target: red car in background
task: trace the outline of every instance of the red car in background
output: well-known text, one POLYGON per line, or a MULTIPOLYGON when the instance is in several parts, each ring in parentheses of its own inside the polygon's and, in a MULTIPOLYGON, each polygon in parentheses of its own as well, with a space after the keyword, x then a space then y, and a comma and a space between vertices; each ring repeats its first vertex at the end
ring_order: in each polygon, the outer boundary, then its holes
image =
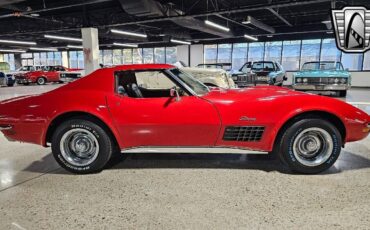
POLYGON ((69 81, 77 79, 81 77, 81 69, 71 69, 66 67, 60 66, 42 66, 42 67, 34 71, 30 71, 25 73, 22 73, 15 75, 16 80, 17 84, 21 84, 28 85, 28 84, 35 83, 39 85, 43 85, 47 83, 48 82, 61 82, 69 81))
POLYGON ((182 153, 192 150, 199 152, 210 149, 224 153, 277 154, 291 169, 303 173, 317 173, 327 169, 335 163, 345 143, 361 140, 370 134, 370 115, 342 101, 326 97, 298 92, 276 86, 261 86, 239 89, 209 88, 194 78, 171 65, 153 64, 144 65, 126 65, 100 69, 88 76, 52 91, 40 95, 19 97, 0 102, 0 129, 8 139, 38 144, 46 147, 51 145, 54 157, 61 166, 74 173, 89 173, 102 170, 113 154, 120 152, 178 152, 182 153))

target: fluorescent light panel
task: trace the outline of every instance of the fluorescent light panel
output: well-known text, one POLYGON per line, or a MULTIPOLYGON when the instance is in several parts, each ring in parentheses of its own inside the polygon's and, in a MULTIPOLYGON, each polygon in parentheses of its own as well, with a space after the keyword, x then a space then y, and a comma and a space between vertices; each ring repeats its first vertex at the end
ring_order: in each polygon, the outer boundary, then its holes
POLYGON ((191 45, 191 42, 184 41, 175 39, 171 39, 170 41, 174 43, 183 44, 187 45, 191 45))
POLYGON ((14 44, 29 45, 34 45, 38 44, 36 42, 22 41, 9 40, 5 40, 1 39, 0 42, 1 43, 7 43, 14 44))
POLYGON ((257 39, 259 38, 255 37, 245 34, 244 37, 250 40, 257 41, 259 40, 257 39))
POLYGON ((3 53, 24 53, 27 51, 23 50, 12 50, 4 49, 0 49, 0 52, 3 53))
POLYGON ((69 41, 82 42, 82 39, 80 38, 67 37, 63 36, 49 35, 44 35, 45 38, 47 38, 59 40, 65 40, 69 41))
POLYGON ((218 24, 210 21, 209 20, 205 20, 205 24, 206 24, 215 28, 225 31, 229 32, 230 30, 229 28, 218 24))
POLYGON ((128 47, 132 47, 136 48, 139 46, 136 44, 122 43, 113 43, 113 45, 118 46, 128 47))
POLYGON ((28 49, 32 50, 47 51, 58 51, 58 49, 54 48, 50 48, 36 47, 31 47, 28 49))
POLYGON ((113 29, 111 29, 111 32, 114 33, 125 35, 132 36, 140 37, 145 38, 148 36, 145 34, 137 33, 126 31, 119 30, 113 29))
POLYGON ((66 46, 69 48, 82 49, 83 49, 83 46, 69 45, 66 46))

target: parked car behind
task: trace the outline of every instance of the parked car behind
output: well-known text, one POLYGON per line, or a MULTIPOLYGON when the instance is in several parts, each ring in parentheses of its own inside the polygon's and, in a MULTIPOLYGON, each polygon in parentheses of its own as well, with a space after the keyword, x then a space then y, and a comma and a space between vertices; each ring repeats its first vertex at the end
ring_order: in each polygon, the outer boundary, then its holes
POLYGON ((256 77, 257 76, 256 73, 252 72, 251 70, 253 63, 254 62, 246 62, 239 70, 233 71, 231 71, 231 74, 232 78, 237 86, 240 88, 251 86, 255 86, 257 84, 256 77))
POLYGON ((61 66, 43 66, 41 69, 24 73, 22 74, 17 74, 16 76, 16 80, 18 84, 22 84, 27 85, 31 83, 36 83, 39 85, 43 85, 47 83, 48 82, 58 82, 71 81, 81 77, 81 70, 79 69, 71 69, 61 66))
POLYGON ((347 96, 347 91, 351 85, 351 76, 349 72, 343 68, 342 63, 333 61, 323 61, 321 62, 310 62, 304 63, 300 71, 293 75, 293 87, 295 90, 306 91, 334 91, 338 96, 343 97, 347 96))
POLYGON ((288 80, 287 79, 285 75, 286 73, 282 66, 278 63, 274 61, 258 61, 253 63, 251 66, 251 71, 256 74, 256 84, 264 84, 282 86, 284 81, 288 80))
POLYGON ((12 74, 9 74, 10 70, 10 66, 9 63, 5 62, 0 62, 0 86, 6 86, 10 87, 14 86, 15 82, 15 78, 14 77, 12 74))
POLYGON ((215 67, 214 65, 210 65, 213 67, 207 68, 206 69, 205 65, 201 64, 196 67, 188 67, 182 62, 178 62, 174 64, 185 72, 191 75, 206 85, 212 87, 231 88, 235 88, 236 86, 229 72, 226 71, 220 67, 215 67))

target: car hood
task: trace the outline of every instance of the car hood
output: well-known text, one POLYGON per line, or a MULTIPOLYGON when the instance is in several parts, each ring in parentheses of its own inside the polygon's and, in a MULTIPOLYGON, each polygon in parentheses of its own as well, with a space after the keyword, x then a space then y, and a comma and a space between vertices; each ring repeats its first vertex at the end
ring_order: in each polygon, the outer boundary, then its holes
POLYGON ((349 75, 349 73, 345 71, 326 70, 325 71, 315 70, 313 71, 301 71, 295 74, 296 77, 348 77, 349 75))
POLYGON ((260 101, 271 100, 272 98, 285 97, 293 97, 299 95, 308 95, 308 94, 296 91, 291 90, 286 88, 271 86, 258 86, 254 87, 238 89, 219 89, 213 90, 209 93, 202 97, 213 102, 220 103, 228 103, 245 101, 249 101, 255 100, 260 101))

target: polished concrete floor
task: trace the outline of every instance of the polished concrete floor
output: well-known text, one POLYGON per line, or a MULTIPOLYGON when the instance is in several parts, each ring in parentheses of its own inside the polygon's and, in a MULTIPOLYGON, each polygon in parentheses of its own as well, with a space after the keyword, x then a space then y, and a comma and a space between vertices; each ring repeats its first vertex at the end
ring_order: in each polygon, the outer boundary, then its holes
MULTIPOLYGON (((100 173, 91 175, 73 175, 60 168, 53 159, 49 149, 33 145, 7 142, 0 134, 0 229, 236 229, 370 229, 370 137, 360 142, 348 144, 335 165, 328 171, 319 175, 293 175, 277 160, 262 156, 249 156, 233 154, 128 154, 112 161, 109 168, 100 173)), ((0 99, 48 91, 60 85, 0 88, 0 99)), ((352 89, 346 100, 353 102, 370 114, 370 89, 352 89)))

